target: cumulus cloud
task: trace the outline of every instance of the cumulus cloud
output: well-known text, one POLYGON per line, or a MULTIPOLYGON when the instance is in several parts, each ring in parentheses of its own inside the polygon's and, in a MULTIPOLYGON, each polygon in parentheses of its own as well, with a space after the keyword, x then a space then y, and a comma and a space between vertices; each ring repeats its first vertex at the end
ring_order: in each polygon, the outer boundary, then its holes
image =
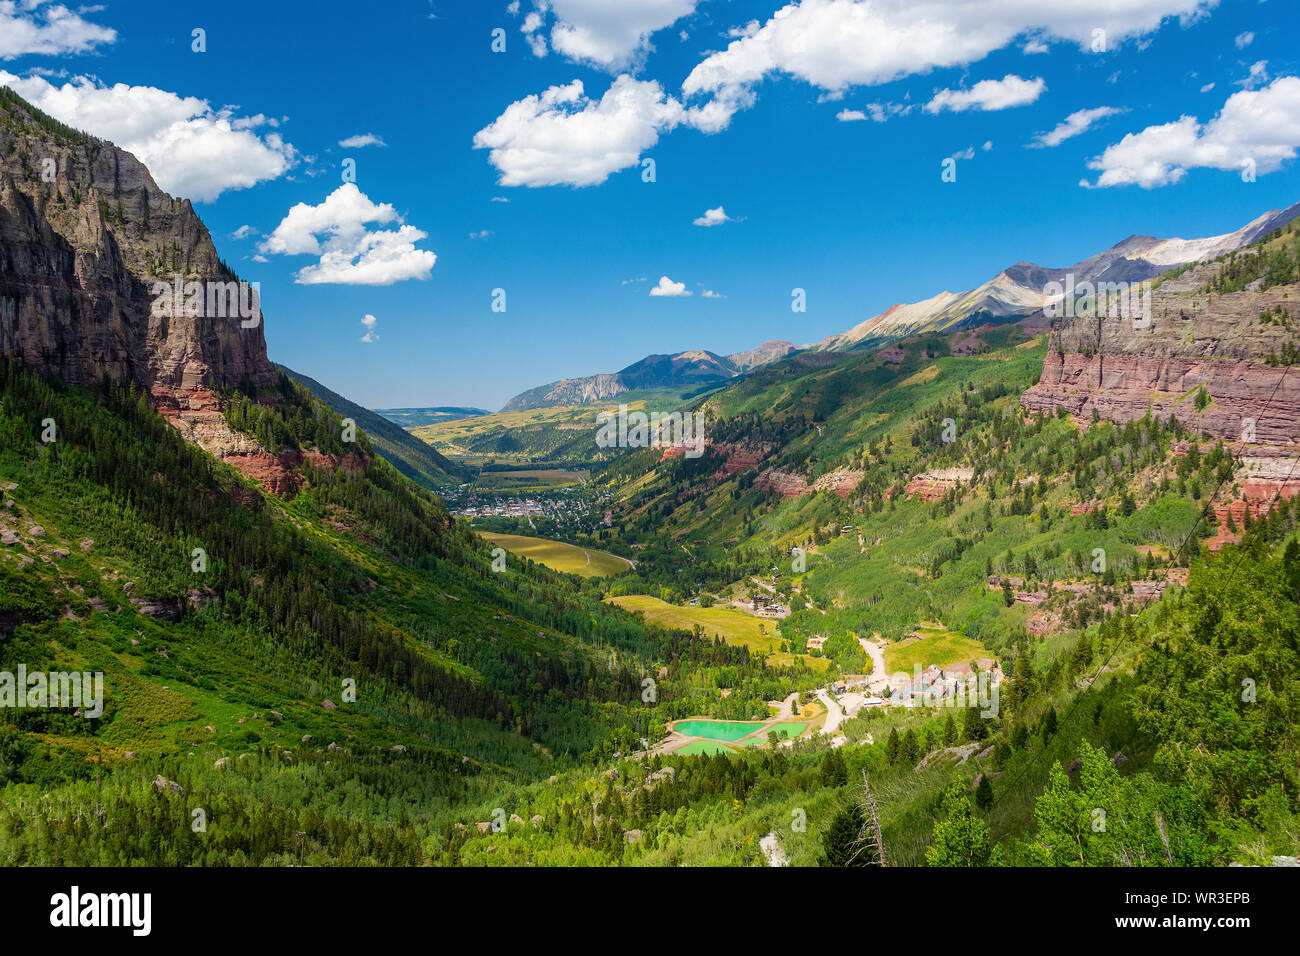
POLYGON ((112 141, 141 159, 164 191, 198 201, 212 201, 225 191, 251 187, 256 183, 277 178, 299 161, 296 149, 273 130, 279 122, 261 115, 238 117, 229 109, 214 110, 207 101, 146 86, 102 85, 90 77, 78 76, 57 87, 40 75, 21 77, 0 70, 0 84, 9 86, 44 112, 69 125, 112 141), (269 130, 259 135, 262 126, 269 130))
POLYGON ((62 4, 47 4, 39 0, 0 0, 0 61, 31 54, 56 55, 88 53, 101 45, 114 43, 117 37, 115 30, 86 21, 81 14, 97 12, 99 8, 83 8, 74 13, 62 4))
POLYGON ((1094 0, 1055 0, 1051 3, 1030 3, 1023 0, 985 0, 980 3, 945 0, 801 0, 782 7, 758 29, 736 39, 697 65, 682 86, 687 97, 710 95, 728 104, 732 111, 751 105, 758 82, 772 74, 787 74, 832 92, 859 85, 878 85, 939 68, 971 64, 1025 36, 1039 46, 1052 39, 1071 42, 1089 50, 1094 30, 1103 29, 1112 45, 1155 31, 1171 15, 1189 22, 1212 8, 1218 0, 1126 0, 1122 3, 1099 4, 1094 0))
POLYGON ((1257 175, 1278 171, 1287 160, 1294 159, 1300 142, 1300 77, 1280 77, 1261 90, 1242 90, 1229 97, 1217 116, 1203 125, 1195 117, 1185 115, 1175 121, 1129 134, 1087 164, 1099 173, 1095 182, 1081 181, 1081 186, 1094 187, 1137 185, 1148 189, 1181 181, 1189 168, 1240 170, 1252 162, 1257 175))
POLYGON ((281 255, 314 255, 319 263, 300 269, 294 280, 300 284, 390 285, 408 279, 428 279, 437 257, 432 251, 416 249, 415 244, 428 237, 425 232, 404 223, 391 204, 373 202, 352 183, 344 183, 317 206, 300 203, 291 208, 279 225, 259 246, 261 253, 281 255), (382 226, 395 224, 397 229, 369 229, 370 224, 382 226))
POLYGON ((661 134, 685 122, 704 129, 711 122, 708 113, 685 109, 679 101, 666 95, 658 82, 637 80, 627 74, 617 78, 599 101, 587 97, 580 79, 563 86, 552 86, 540 95, 531 95, 510 105, 494 122, 477 133, 473 141, 475 148, 490 150, 489 159, 500 172, 499 183, 506 186, 595 185, 603 182, 613 173, 637 164, 642 153, 656 144, 661 134))
POLYGON ((1234 42, 1237 49, 1243 49, 1251 44, 1255 38, 1255 33, 1248 31, 1236 35, 1234 42))
POLYGON ((685 283, 672 281, 668 276, 663 275, 656 286, 651 288, 649 294, 653 297, 676 297, 691 296, 692 294, 686 287, 685 283))
POLYGON ((382 147, 386 146, 385 141, 378 135, 371 133, 364 133, 351 136, 339 141, 338 146, 349 149, 362 148, 373 145, 382 147))
POLYGON ((551 22, 550 47, 572 61, 586 63, 613 72, 637 66, 651 48, 650 37, 658 31, 693 13, 699 0, 579 0, 534 0, 534 9, 526 16, 522 29, 536 56, 546 55, 545 23, 551 22))
POLYGON ((364 343, 372 343, 378 340, 379 336, 375 330, 377 320, 375 316, 371 314, 367 314, 361 319, 361 324, 366 328, 366 332, 360 340, 364 343))
POLYGON ((925 112, 937 113, 947 110, 958 112, 969 110, 994 111, 1030 104, 1037 100, 1047 88, 1042 78, 1025 79, 1012 73, 999 80, 990 79, 978 82, 968 90, 945 89, 938 91, 924 107, 925 112))
MULTIPOLYGON (((580 80, 516 101, 473 139, 476 148, 486 148, 503 185, 594 185, 633 165, 664 134, 683 124, 710 134, 727 128, 736 112, 754 104, 760 83, 771 75, 786 74, 820 88, 820 99, 833 101, 853 86, 878 85, 939 68, 970 64, 1016 42, 1068 42, 1090 51, 1095 30, 1105 30, 1110 48, 1154 32, 1171 16, 1190 23, 1214 7, 1218 0, 1054 0, 1049 4, 1018 0, 791 0, 762 24, 755 21, 731 30, 727 47, 699 61, 682 84, 683 101, 667 95, 657 82, 641 82, 624 73, 600 99, 587 96, 580 80)), ((548 15, 573 25, 596 11, 622 24, 653 9, 666 26, 671 11, 693 9, 698 0, 630 0, 615 5, 604 0, 533 0, 538 15, 530 35, 539 36, 548 15)), ((1021 97, 1037 98, 1039 79, 1008 84, 1009 77, 980 91, 951 91, 935 107, 1005 108, 1021 97)), ((611 46, 601 56, 570 44, 567 55, 611 66, 634 60, 626 51, 643 49, 647 28, 638 28, 636 43, 611 46)), ((912 107, 879 104, 864 111, 842 111, 845 122, 862 112, 878 121, 912 107)))
POLYGON ((702 227, 711 227, 730 222, 736 221, 727 216, 722 205, 713 209, 708 209, 704 214, 693 221, 694 225, 702 227))
POLYGON ((1123 110, 1112 107, 1099 107, 1079 110, 1070 114, 1051 131, 1038 135, 1030 146, 1040 148, 1045 147, 1050 148, 1058 145, 1066 140, 1084 133, 1098 121, 1123 112, 1123 110))
POLYGON ((705 289, 702 294, 702 298, 713 298, 717 299, 726 298, 726 296, 720 294, 710 289, 705 289))
POLYGON ((843 109, 836 115, 836 119, 841 122, 848 122, 865 121, 867 118, 866 114, 860 110, 843 109))

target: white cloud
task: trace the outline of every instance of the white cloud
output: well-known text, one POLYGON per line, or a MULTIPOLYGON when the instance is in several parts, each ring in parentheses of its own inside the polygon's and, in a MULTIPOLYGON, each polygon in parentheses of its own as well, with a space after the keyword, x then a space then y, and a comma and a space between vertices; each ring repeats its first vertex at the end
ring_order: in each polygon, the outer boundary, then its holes
POLYGON ((247 188, 263 181, 276 179, 298 162, 297 150, 274 131, 259 136, 256 128, 279 123, 263 116, 236 117, 230 109, 214 110, 207 101, 145 86, 102 86, 90 77, 78 76, 56 87, 41 76, 19 77, 0 70, 0 85, 8 85, 31 103, 62 122, 111 141, 135 155, 146 166, 164 191, 198 201, 212 201, 225 191, 247 188))
POLYGON ((1241 86, 1248 90, 1257 88, 1268 82, 1269 78, 1266 60, 1260 60, 1251 65, 1247 77, 1240 80, 1234 81, 1234 85, 1241 86))
POLYGON ((882 123, 894 116, 907 115, 915 108, 915 104, 909 104, 889 102, 884 103, 872 102, 865 105, 865 111, 847 109, 840 112, 836 118, 842 122, 859 121, 870 119, 875 122, 882 123))
POLYGON ((1237 49, 1243 49, 1251 44, 1255 38, 1255 33, 1248 31, 1236 35, 1234 42, 1237 49))
POLYGON ((379 336, 375 330, 377 320, 375 316, 371 314, 366 314, 360 322, 367 330, 365 334, 360 340, 364 343, 372 343, 378 340, 379 336))
POLYGON ((690 291, 686 289, 685 283, 672 281, 668 276, 664 275, 660 279, 657 285, 650 290, 649 294, 653 297, 680 297, 693 295, 690 291))
POLYGON ((629 278, 621 281, 620 285, 625 286, 631 284, 645 283, 649 280, 643 276, 638 278, 629 278))
POLYGON ((1130 185, 1152 188, 1179 182, 1190 168, 1241 170, 1248 161, 1253 161, 1257 175, 1278 171, 1287 160, 1294 159, 1300 142, 1300 77, 1280 77, 1264 89, 1239 91, 1228 98, 1218 116, 1203 125, 1195 117, 1185 115, 1176 121, 1128 134, 1087 164, 1100 174, 1094 184, 1084 180, 1080 185, 1102 187, 1130 185))
POLYGON ((660 134, 684 123, 708 129, 711 122, 710 114, 686 109, 676 100, 667 96, 656 81, 640 81, 626 75, 617 78, 599 101, 586 97, 581 80, 550 88, 540 95, 531 95, 510 105, 494 122, 474 135, 474 147, 490 149, 489 159, 500 172, 499 183, 506 186, 591 185, 602 183, 613 173, 637 164, 642 153, 656 144, 660 134))
POLYGON ((382 147, 386 146, 385 141, 377 135, 372 133, 354 135, 339 141, 338 145, 344 148, 351 149, 362 148, 373 145, 382 147))
POLYGON ((702 294, 702 298, 713 298, 717 299, 726 298, 726 296, 720 294, 710 289, 705 289, 702 294))
POLYGON ((1050 46, 1045 42, 1037 38, 1032 38, 1023 45, 1022 52, 1027 55, 1042 54, 1050 52, 1050 46))
POLYGON ((1205 93, 1210 91, 1215 88, 1216 82, 1210 82, 1205 84, 1200 87, 1200 92, 1205 93))
POLYGON ((1054 147, 1067 140, 1085 132, 1100 120, 1123 112, 1123 110, 1112 107, 1098 107, 1096 108, 1079 110, 1070 114, 1052 130, 1037 136, 1034 143, 1028 144, 1032 147, 1054 147))
POLYGON ((545 40, 542 34, 544 24, 553 15, 550 42, 551 48, 573 61, 587 63, 612 72, 635 67, 651 48, 650 37, 658 31, 693 13, 700 0, 534 0, 534 10, 526 17, 523 27, 537 56, 545 55, 545 40))
POLYGON ((259 248, 265 254, 318 256, 319 262, 298 271, 294 281, 301 284, 387 285, 409 279, 428 279, 437 255, 414 247, 428 235, 413 226, 402 224, 401 218, 390 204, 374 204, 351 182, 340 186, 319 205, 296 204, 259 248), (372 223, 380 225, 397 224, 397 229, 371 230, 366 227, 372 223))
POLYGON ((39 0, 0 0, 0 61, 31 54, 56 55, 88 53, 101 44, 113 44, 118 37, 113 29, 88 22, 80 14, 96 12, 102 8, 84 9, 73 12, 61 4, 47 4, 39 0))
POLYGON ((708 209, 704 214, 693 221, 694 225, 702 227, 711 227, 730 222, 736 221, 727 216, 722 205, 713 209, 708 209))
POLYGON ((974 158, 976 154, 975 146, 969 146, 966 149, 953 154, 950 158, 956 160, 969 160, 974 158))
POLYGON ((782 7, 761 28, 735 40, 697 65, 682 86, 687 97, 711 95, 727 104, 731 112, 752 104, 755 86, 770 74, 783 73, 831 91, 859 85, 878 85, 939 68, 971 64, 1025 36, 1041 44, 1053 39, 1071 42, 1088 51, 1095 29, 1104 29, 1112 48, 1128 39, 1154 32, 1168 16, 1192 20, 1212 8, 1218 0, 1127 0, 1103 3, 1092 0, 1054 0, 1050 3, 1009 0, 958 2, 954 0, 801 0, 782 7))
POLYGON ((968 90, 945 89, 938 91, 924 107, 925 112, 938 113, 946 109, 958 112, 969 110, 994 111, 1031 104, 1047 89, 1043 78, 1025 79, 1012 73, 999 80, 982 80, 968 90))
POLYGON ((231 235, 231 238, 235 240, 242 240, 258 232, 254 228, 247 224, 239 226, 231 235))
POLYGON ((476 240, 485 240, 493 234, 491 230, 484 229, 484 230, 475 231, 468 234, 468 238, 476 240))
POLYGON ((504 203, 508 204, 510 202, 509 198, 501 196, 493 196, 490 201, 496 203, 504 203))

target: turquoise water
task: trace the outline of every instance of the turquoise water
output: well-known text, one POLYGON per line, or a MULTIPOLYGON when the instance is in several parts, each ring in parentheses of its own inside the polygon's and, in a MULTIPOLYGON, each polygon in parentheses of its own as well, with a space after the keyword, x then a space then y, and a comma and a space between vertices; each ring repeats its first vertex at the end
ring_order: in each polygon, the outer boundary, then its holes
POLYGON ((767 730, 777 732, 780 737, 797 737, 803 732, 807 725, 807 722, 784 722, 776 724, 770 726, 767 730))
POLYGON ((685 755, 714 754, 726 752, 730 749, 723 744, 710 740, 696 740, 675 752, 678 754, 685 755))
POLYGON ((756 721, 741 722, 736 721, 685 720, 677 723, 674 727, 676 731, 685 735, 724 741, 734 741, 751 733, 762 726, 762 722, 756 721))
MULTIPOLYGON (((798 737, 807 726, 807 722, 783 722, 767 725, 760 721, 735 721, 685 720, 676 724, 674 729, 683 735, 704 738, 710 741, 736 742, 748 738, 740 742, 742 746, 755 746, 767 742, 769 732, 775 732, 780 738, 798 737), (756 737, 747 736, 759 731, 756 737)), ((677 752, 683 753, 714 752, 701 749, 691 749, 695 743, 677 752)))

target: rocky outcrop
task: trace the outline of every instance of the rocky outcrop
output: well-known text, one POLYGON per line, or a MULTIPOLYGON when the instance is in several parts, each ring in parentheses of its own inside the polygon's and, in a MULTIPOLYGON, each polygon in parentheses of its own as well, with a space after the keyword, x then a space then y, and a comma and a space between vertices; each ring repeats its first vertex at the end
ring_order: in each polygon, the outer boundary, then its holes
POLYGON ((841 467, 812 481, 797 473, 786 469, 767 469, 754 480, 754 488, 778 492, 784 500, 825 491, 832 493, 842 499, 849 497, 864 477, 864 472, 841 467))
POLYGON ((943 499, 949 492, 961 485, 970 483, 974 475, 973 469, 968 467, 953 467, 955 468, 937 469, 913 477, 903 491, 904 497, 919 496, 925 501, 934 501, 943 499))
POLYGON ((1119 424, 1139 419, 1148 413, 1165 419, 1172 415, 1190 429, 1227 441, 1289 446, 1300 442, 1300 375, 1267 362, 1295 341, 1298 285, 1280 285, 1261 291, 1250 288, 1227 294, 1211 294, 1204 291, 1223 263, 1204 264, 1152 290, 1150 315, 1138 320, 1123 316, 1074 318, 1052 334, 1040 382, 1022 395, 1021 404, 1028 411, 1050 412, 1062 407, 1081 420, 1096 417, 1119 424), (1285 316, 1286 321, 1269 321, 1262 316, 1285 316))

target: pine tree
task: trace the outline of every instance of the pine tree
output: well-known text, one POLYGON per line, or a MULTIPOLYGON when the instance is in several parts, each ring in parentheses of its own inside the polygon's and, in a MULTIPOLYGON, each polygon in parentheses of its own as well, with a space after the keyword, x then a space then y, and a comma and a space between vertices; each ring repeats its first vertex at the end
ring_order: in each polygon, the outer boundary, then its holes
POLYGON ((867 823, 864 810, 856 804, 839 810, 822 836, 826 867, 863 867, 871 865, 876 861, 876 855, 871 847, 863 848, 854 858, 854 853, 858 849, 856 845, 867 823))
POLYGON ((976 789, 975 796, 976 805, 982 810, 987 810, 992 807, 994 800, 994 795, 988 775, 981 775, 980 781, 976 789))
POLYGON ((915 766, 919 758, 918 747, 912 728, 908 728, 900 741, 898 752, 898 762, 909 767, 915 766))
POLYGON ((1057 732, 1058 724, 1057 715, 1054 706, 1049 708, 1042 722, 1042 735, 1045 742, 1047 740, 1057 732))

